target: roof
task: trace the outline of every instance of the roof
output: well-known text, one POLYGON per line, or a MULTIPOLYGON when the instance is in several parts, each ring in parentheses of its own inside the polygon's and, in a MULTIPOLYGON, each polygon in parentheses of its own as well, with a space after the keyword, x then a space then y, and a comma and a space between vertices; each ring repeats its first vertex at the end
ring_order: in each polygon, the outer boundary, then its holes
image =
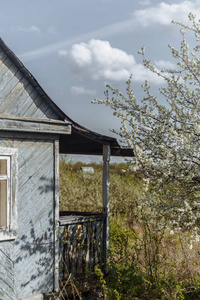
POLYGON ((36 89, 40 96, 53 110, 58 116, 59 120, 66 122, 71 125, 71 134, 66 135, 61 133, 60 138, 60 153, 71 154, 101 155, 103 151, 102 145, 105 144, 110 145, 111 149, 111 155, 118 156, 133 156, 133 149, 122 149, 119 144, 115 138, 99 134, 86 128, 75 122, 62 111, 53 101, 46 93, 40 85, 35 78, 28 70, 19 59, 4 42, 0 37, 0 47, 6 54, 9 58, 16 66, 33 87, 36 89))

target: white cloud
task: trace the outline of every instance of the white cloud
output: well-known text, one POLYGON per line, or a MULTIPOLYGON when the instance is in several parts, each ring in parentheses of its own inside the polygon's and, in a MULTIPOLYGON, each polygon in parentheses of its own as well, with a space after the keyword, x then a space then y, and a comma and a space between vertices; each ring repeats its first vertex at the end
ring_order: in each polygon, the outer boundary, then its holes
POLYGON ((108 41, 96 40, 92 39, 87 43, 82 43, 73 45, 70 51, 66 53, 65 57, 70 67, 71 71, 77 74, 83 78, 90 78, 94 80, 107 80, 124 81, 128 79, 131 73, 133 75, 134 81, 140 82, 144 82, 144 80, 148 80, 150 82, 158 84, 161 82, 161 79, 148 70, 141 64, 137 64, 133 55, 129 55, 124 51, 120 49, 111 47, 110 43, 108 41))
POLYGON ((159 69, 163 68, 164 69, 177 69, 177 65, 169 61, 159 60, 160 61, 155 61, 155 66, 159 68, 159 69))
POLYGON ((143 25, 142 26, 146 27, 153 24, 170 25, 172 20, 177 20, 186 23, 188 20, 188 14, 191 12, 197 15, 199 15, 200 7, 200 0, 195 0, 197 1, 184 1, 178 4, 167 4, 166 2, 162 2, 155 6, 152 6, 145 9, 140 10, 136 10, 133 14, 133 15, 137 20, 139 22, 143 25))
POLYGON ((17 31, 26 32, 40 32, 40 30, 37 26, 33 25, 27 28, 19 26, 17 29, 19 30, 17 31))
MULTIPOLYGON (((111 36, 116 35, 120 33, 126 32, 133 30, 139 30, 140 26, 147 27, 151 25, 159 24, 164 25, 170 25, 172 20, 183 21, 181 22, 188 23, 188 13, 191 12, 195 13, 198 17, 200 10, 200 0, 187 1, 183 1, 178 4, 169 4, 163 1, 156 5, 152 5, 149 0, 140 0, 140 4, 147 5, 151 5, 146 8, 134 11, 131 18, 127 20, 120 21, 101 28, 72 37, 71 39, 65 40, 48 45, 29 52, 23 53, 19 56, 24 62, 30 60, 38 58, 49 54, 58 52, 59 49, 68 47, 76 43, 79 43, 83 41, 87 41, 91 39, 106 39, 111 36)), ((21 27, 21 30, 28 30, 21 27)), ((37 27, 35 26, 35 31, 37 31, 37 27)), ((34 25, 32 29, 34 30, 34 25)))
POLYGON ((75 61, 77 66, 81 68, 85 67, 86 66, 91 65, 92 61, 92 53, 90 47, 86 47, 88 46, 84 43, 80 43, 82 44, 77 44, 73 45, 71 50, 69 54, 70 57, 75 61))
POLYGON ((80 86, 74 86, 72 87, 71 88, 71 93, 75 95, 85 95, 83 94, 94 96, 96 93, 96 91, 94 90, 84 88, 86 87, 80 86))
POLYGON ((58 52, 61 48, 68 47, 76 43, 79 43, 83 41, 87 41, 91 39, 92 38, 103 38, 111 36, 118 34, 122 32, 126 32, 127 33, 128 31, 133 29, 135 25, 135 21, 132 17, 131 19, 120 22, 114 23, 96 30, 88 32, 75 36, 71 39, 65 40, 58 42, 39 48, 35 50, 20 54, 19 56, 24 62, 27 61, 34 59, 53 53, 58 52))
POLYGON ((130 75, 130 66, 133 66, 135 64, 135 60, 133 56, 126 53, 126 52, 116 48, 112 48, 108 41, 96 40, 92 39, 87 43, 82 43, 73 45, 67 57, 67 59, 72 70, 73 71, 78 73, 81 72, 87 73, 91 78, 95 80, 104 79, 122 80, 126 80, 130 75))

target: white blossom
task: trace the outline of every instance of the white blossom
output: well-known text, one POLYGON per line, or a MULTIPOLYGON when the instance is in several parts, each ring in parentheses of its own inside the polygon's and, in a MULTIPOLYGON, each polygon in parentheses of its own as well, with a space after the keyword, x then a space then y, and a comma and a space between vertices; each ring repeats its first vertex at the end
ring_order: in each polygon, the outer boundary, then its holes
POLYGON ((131 87, 131 77, 127 80, 126 97, 118 90, 113 87, 108 85, 105 94, 107 100, 95 100, 96 103, 103 103, 110 107, 114 110, 114 114, 122 121, 121 129, 118 134, 128 147, 133 146, 134 156, 132 162, 134 170, 142 170, 144 177, 144 196, 148 199, 147 203, 151 203, 158 212, 167 219, 172 230, 182 228, 193 228, 200 214, 200 59, 199 55, 200 47, 199 43, 200 39, 200 21, 196 21, 195 16, 189 13, 189 19, 191 22, 191 27, 177 22, 172 22, 181 27, 182 41, 178 50, 170 44, 169 47, 173 57, 176 61, 176 69, 163 70, 159 71, 145 56, 145 50, 144 46, 139 53, 143 56, 143 63, 145 67, 165 81, 165 86, 160 89, 163 104, 151 93, 151 89, 149 83, 145 81, 142 88, 146 96, 140 101, 137 100, 131 87), (191 51, 185 39, 189 33, 196 42, 196 46, 191 51), (151 184, 151 191, 149 191, 149 181, 151 184))

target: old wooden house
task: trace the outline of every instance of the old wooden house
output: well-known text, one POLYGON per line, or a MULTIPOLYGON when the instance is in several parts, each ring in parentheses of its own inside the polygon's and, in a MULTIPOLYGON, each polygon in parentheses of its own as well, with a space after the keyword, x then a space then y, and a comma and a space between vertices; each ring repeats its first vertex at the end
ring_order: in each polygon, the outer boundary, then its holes
POLYGON ((4 300, 27 299, 40 299, 38 295, 59 289, 59 276, 64 276, 59 265, 64 251, 64 261, 74 274, 81 268, 81 260, 86 259, 86 264, 93 264, 101 259, 101 255, 103 250, 105 262, 107 253, 109 229, 109 163, 110 155, 131 155, 131 151, 121 149, 116 139, 95 133, 81 126, 70 119, 48 96, 36 80, 4 42, 0 38, 0 299, 4 300), (66 212, 59 213, 59 153, 83 154, 88 155, 103 155, 103 209, 102 214, 70 214, 66 212), (77 235, 77 228, 81 229, 81 241, 86 244, 85 258, 83 254, 83 248, 79 249, 79 258, 75 252, 78 248, 77 235), (69 242, 64 245, 59 244, 59 232, 63 232, 64 237, 69 242), (69 257, 70 242, 73 246, 71 256, 69 257), (90 224, 93 231, 88 231, 86 224, 90 224), (95 244, 91 245, 95 238, 95 244))

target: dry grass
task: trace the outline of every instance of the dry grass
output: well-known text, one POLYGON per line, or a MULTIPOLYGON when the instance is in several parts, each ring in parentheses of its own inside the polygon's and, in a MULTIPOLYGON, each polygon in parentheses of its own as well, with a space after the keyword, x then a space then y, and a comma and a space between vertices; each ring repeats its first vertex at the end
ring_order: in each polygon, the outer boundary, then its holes
MULTIPOLYGON (((107 279, 109 294, 109 299, 134 299, 134 297, 140 297, 144 299, 167 299, 171 300, 178 299, 200 299, 199 289, 200 275, 200 243, 196 240, 191 250, 191 239, 189 231, 179 232, 173 233, 166 229, 158 230, 155 218, 147 220, 140 214, 139 209, 141 198, 141 182, 138 176, 121 170, 126 166, 121 166, 116 169, 113 165, 111 172, 110 206, 111 214, 111 230, 110 247, 111 251, 110 262, 110 272, 107 279)), ((68 164, 63 160, 61 163, 60 171, 61 209, 66 210, 96 212, 101 212, 102 208, 102 173, 100 164, 95 169, 95 175, 84 175, 76 165, 68 164)))

